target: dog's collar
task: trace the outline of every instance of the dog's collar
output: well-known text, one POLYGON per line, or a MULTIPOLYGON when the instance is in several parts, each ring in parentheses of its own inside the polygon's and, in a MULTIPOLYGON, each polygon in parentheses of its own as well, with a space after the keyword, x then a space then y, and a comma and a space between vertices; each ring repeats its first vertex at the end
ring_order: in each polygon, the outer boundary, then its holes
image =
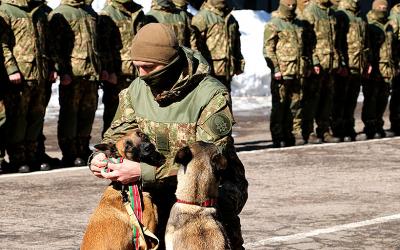
POLYGON ((179 203, 187 204, 191 205, 195 205, 203 207, 215 207, 217 203, 217 199, 210 199, 200 203, 194 202, 190 202, 178 199, 177 200, 176 202, 179 203))

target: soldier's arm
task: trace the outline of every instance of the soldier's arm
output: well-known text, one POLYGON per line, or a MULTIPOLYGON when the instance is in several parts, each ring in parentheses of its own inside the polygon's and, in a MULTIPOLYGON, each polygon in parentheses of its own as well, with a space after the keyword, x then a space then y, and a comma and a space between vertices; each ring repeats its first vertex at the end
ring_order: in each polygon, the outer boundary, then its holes
POLYGON ((231 101, 229 93, 226 91, 216 95, 205 108, 202 112, 197 124, 196 140, 199 140, 213 143, 218 146, 228 160, 228 167, 224 172, 222 176, 222 185, 220 189, 219 203, 223 203, 225 207, 234 213, 239 214, 247 199, 247 191, 248 183, 245 177, 245 170, 243 165, 236 153, 233 139, 231 135, 234 122, 231 106, 231 101))
POLYGON ((240 38, 241 34, 239 30, 239 25, 237 21, 235 19, 237 29, 235 31, 234 39, 235 37, 234 44, 234 49, 235 67, 235 74, 239 74, 243 73, 244 69, 245 63, 243 56, 241 52, 241 43, 240 38))
POLYGON ((336 14, 337 25, 336 26, 336 35, 337 33, 335 44, 336 42, 336 47, 338 51, 340 61, 340 65, 344 67, 347 66, 345 62, 346 62, 346 57, 345 59, 347 44, 347 37, 348 29, 345 24, 345 21, 343 15, 339 10, 336 14))
POLYGON ((275 26, 271 23, 267 23, 265 27, 264 34, 264 44, 263 48, 264 58, 266 59, 267 63, 270 68, 272 72, 272 76, 275 73, 280 72, 280 70, 278 58, 276 54, 276 46, 278 42, 279 36, 278 38, 278 33, 275 26))
POLYGON ((317 41, 315 32, 314 27, 315 22, 315 18, 314 16, 308 8, 306 8, 304 12, 304 18, 307 23, 308 27, 309 25, 310 35, 310 41, 307 42, 310 44, 312 55, 312 63, 315 67, 316 66, 320 64, 320 62, 319 58, 316 52, 316 45, 317 41))
POLYGON ((67 74, 72 74, 72 70, 69 64, 69 54, 71 51, 71 46, 67 43, 74 40, 67 36, 70 34, 70 26, 61 13, 50 13, 49 19, 49 23, 50 31, 52 35, 52 42, 50 45, 51 57, 55 63, 55 68, 60 76, 67 74))
POLYGON ((212 65, 212 61, 210 52, 207 47, 206 43, 207 39, 207 24, 205 19, 202 15, 201 13, 197 13, 192 19, 191 23, 193 28, 197 34, 198 45, 200 45, 200 46, 199 50, 204 57, 207 61, 209 63, 212 65))
POLYGON ((393 57, 395 62, 396 68, 399 68, 400 54, 400 50, 399 52, 400 46, 400 35, 399 28, 400 28, 395 16, 391 15, 389 18, 388 25, 390 25, 392 28, 394 36, 393 53, 393 57))
POLYGON ((14 36, 13 36, 11 28, 11 23, 10 19, 6 13, 2 12, 0 12, 0 38, 4 63, 8 76, 9 75, 19 72, 19 69, 15 58, 12 51, 12 44, 15 44, 14 36))
POLYGON ((129 92, 129 88, 128 88, 121 91, 119 95, 119 105, 117 109, 116 113, 109 129, 105 133, 103 138, 102 143, 115 143, 118 139, 122 137, 128 133, 133 129, 138 128, 135 115, 135 111, 132 106, 130 97, 129 92))
POLYGON ((109 73, 113 73, 116 71, 115 68, 114 63, 116 59, 116 55, 119 51, 115 51, 117 47, 115 43, 119 36, 115 31, 116 28, 114 23, 110 16, 109 16, 104 12, 100 12, 98 19, 98 45, 101 61, 102 69, 107 71, 109 73))

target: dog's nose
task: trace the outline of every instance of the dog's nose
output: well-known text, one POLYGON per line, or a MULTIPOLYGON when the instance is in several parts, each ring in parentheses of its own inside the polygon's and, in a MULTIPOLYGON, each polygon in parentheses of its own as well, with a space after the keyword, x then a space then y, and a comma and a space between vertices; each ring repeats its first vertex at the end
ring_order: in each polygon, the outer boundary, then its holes
POLYGON ((148 156, 150 154, 155 151, 155 146, 153 144, 149 143, 142 143, 140 147, 141 153, 144 156, 148 156))

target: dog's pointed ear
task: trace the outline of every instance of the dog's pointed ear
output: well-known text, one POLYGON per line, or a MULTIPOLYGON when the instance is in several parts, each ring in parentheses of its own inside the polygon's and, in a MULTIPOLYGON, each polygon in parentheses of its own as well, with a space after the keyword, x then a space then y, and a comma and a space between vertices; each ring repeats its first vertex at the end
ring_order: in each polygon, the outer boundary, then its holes
POLYGON ((103 151, 111 150, 111 146, 109 144, 101 143, 102 144, 98 144, 94 145, 94 147, 96 150, 103 151))
POLYGON ((190 161, 192 160, 193 156, 191 151, 189 147, 187 146, 178 150, 178 151, 175 156, 174 162, 180 164, 187 166, 190 161))
POLYGON ((225 170, 227 168, 228 164, 226 157, 222 154, 220 153, 216 153, 218 154, 213 155, 211 160, 215 165, 218 171, 219 170, 225 170))

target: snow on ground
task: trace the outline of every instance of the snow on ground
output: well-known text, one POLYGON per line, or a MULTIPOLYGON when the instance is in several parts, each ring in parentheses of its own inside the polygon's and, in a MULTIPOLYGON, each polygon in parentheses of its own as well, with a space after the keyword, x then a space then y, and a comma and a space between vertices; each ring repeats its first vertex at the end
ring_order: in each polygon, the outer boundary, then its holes
MULTIPOLYGON (((256 109, 271 107, 270 88, 270 70, 267 66, 263 56, 263 35, 265 22, 269 19, 269 14, 264 11, 238 10, 232 13, 239 23, 241 35, 241 43, 242 53, 246 63, 244 73, 233 78, 232 85, 233 107, 234 111, 246 111, 256 109)), ((58 114, 59 107, 58 100, 58 83, 53 84, 53 92, 46 115, 46 119, 55 118, 58 114)), ((104 7, 105 0, 95 0, 92 4, 94 10, 99 11, 104 7)), ((144 7, 146 13, 150 8, 151 0, 134 0, 144 7)), ((55 8, 59 5, 60 0, 48 0, 49 7, 55 8)), ((99 107, 97 111, 97 115, 102 115, 103 111, 103 107, 100 97, 99 107)), ((190 11, 195 14, 196 10, 190 7, 190 11)), ((99 90, 99 96, 101 97, 103 91, 99 90)))

